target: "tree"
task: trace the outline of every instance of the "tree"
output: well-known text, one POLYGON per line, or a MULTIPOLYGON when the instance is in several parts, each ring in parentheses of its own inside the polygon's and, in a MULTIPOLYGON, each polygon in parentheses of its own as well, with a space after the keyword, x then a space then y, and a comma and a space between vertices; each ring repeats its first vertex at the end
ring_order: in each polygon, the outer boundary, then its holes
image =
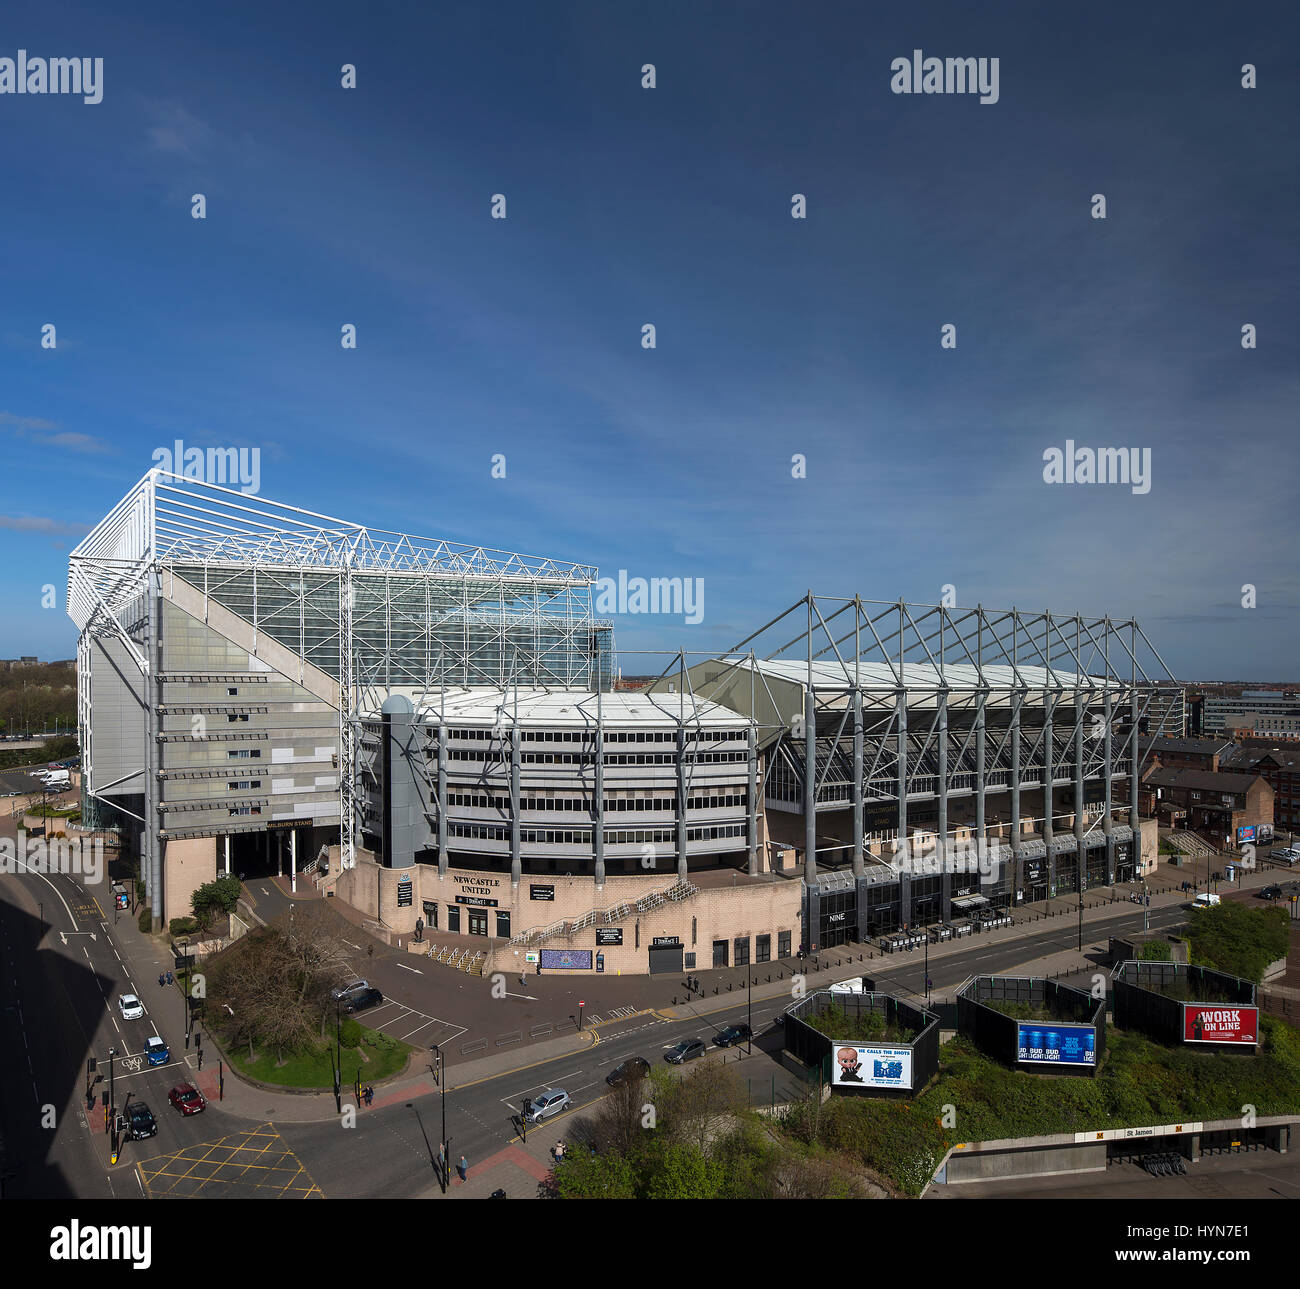
POLYGON ((662 1149, 654 1167, 649 1173, 644 1191, 647 1199, 710 1199, 720 1197, 725 1171, 721 1163, 710 1159, 694 1146, 669 1144, 662 1149))
POLYGON ((554 1184, 556 1192, 561 1199, 633 1199, 639 1197, 637 1172, 630 1160, 620 1155, 593 1154, 577 1149, 567 1155, 554 1169, 554 1184))

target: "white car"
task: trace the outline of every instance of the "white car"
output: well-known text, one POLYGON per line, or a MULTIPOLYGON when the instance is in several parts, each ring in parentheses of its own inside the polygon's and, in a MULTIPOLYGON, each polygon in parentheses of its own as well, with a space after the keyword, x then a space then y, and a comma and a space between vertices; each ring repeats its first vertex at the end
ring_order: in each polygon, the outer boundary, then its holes
POLYGON ((563 1089, 552 1089, 533 1100, 527 1116, 529 1122, 535 1124, 555 1115, 568 1108, 571 1103, 569 1096, 563 1089))
POLYGON ((132 994, 124 994, 119 997, 118 1003, 120 1012, 124 1020, 132 1020, 144 1018, 144 1008, 138 997, 132 994))

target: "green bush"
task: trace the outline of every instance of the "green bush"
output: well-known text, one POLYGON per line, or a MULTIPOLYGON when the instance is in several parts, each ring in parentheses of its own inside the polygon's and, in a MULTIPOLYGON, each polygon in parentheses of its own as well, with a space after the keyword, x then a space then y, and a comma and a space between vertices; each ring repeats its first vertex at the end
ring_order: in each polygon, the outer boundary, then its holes
POLYGON ((1259 909, 1234 901, 1194 911, 1189 939, 1192 962, 1258 983, 1269 963, 1287 956, 1289 940, 1289 920, 1286 910, 1278 908, 1259 909))
POLYGON ((363 1034, 363 1028, 360 1023, 353 1018, 347 1017, 342 1020, 339 1030, 339 1042, 342 1047, 355 1048, 361 1045, 363 1034))
POLYGON ((1172 961, 1172 950, 1167 941, 1149 941, 1142 945, 1138 955, 1139 960, 1146 961, 1172 961))
POLYGON ((152 911, 147 907, 141 910, 138 920, 138 927, 140 931, 149 934, 152 932, 152 911))
POLYGON ((195 919, 189 917, 173 918, 169 924, 169 930, 172 936, 184 936, 194 934, 198 929, 198 925, 195 919))

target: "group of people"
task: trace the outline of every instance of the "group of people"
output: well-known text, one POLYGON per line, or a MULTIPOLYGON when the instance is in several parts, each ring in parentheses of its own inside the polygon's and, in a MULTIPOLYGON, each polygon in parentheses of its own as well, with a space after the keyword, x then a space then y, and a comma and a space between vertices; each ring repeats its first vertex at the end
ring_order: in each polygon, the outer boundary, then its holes
POLYGON ((361 1090, 361 1099, 364 1105, 369 1106, 372 1104, 374 1093, 373 1085, 368 1085, 361 1090))
POLYGON ((174 982, 174 977, 171 971, 159 974, 158 983, 160 987, 164 987, 171 986, 174 982))

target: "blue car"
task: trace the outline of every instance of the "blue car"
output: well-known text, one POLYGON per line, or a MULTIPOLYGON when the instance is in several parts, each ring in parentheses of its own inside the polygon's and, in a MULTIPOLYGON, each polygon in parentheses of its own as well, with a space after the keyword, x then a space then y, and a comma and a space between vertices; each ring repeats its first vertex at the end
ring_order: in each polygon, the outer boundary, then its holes
POLYGON ((169 1050, 164 1041, 159 1036, 152 1036, 147 1040, 144 1053, 150 1066, 157 1066, 166 1064, 170 1060, 169 1050))

